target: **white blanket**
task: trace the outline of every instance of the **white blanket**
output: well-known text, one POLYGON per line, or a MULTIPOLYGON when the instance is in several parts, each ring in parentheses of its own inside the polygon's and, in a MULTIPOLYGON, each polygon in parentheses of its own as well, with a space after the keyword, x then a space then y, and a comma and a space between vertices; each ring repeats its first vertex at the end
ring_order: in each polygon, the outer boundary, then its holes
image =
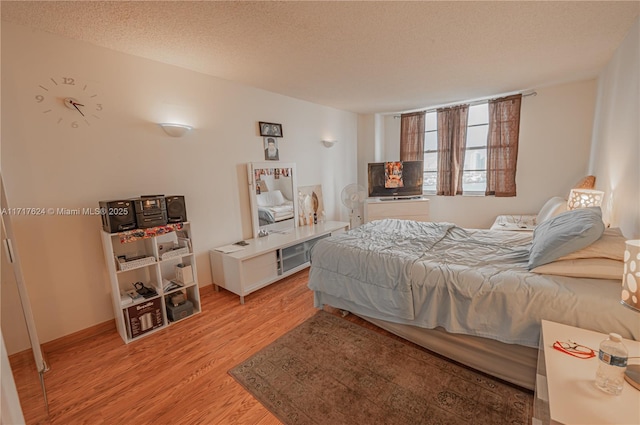
POLYGON ((309 289, 344 299, 360 307, 357 313, 380 319, 430 328, 441 326, 450 332, 469 334, 537 348, 541 318, 603 332, 616 332, 627 338, 639 339, 640 335, 640 322, 632 311, 620 305, 620 281, 537 275, 526 270, 531 240, 529 233, 463 229, 449 223, 429 223, 388 219, 368 223, 350 231, 318 242, 312 250, 309 289))

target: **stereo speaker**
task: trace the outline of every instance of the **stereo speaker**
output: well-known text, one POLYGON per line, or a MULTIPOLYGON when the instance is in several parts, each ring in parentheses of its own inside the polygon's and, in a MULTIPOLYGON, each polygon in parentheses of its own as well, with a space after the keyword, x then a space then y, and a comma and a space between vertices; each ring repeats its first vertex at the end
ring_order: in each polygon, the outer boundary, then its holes
POLYGON ((185 203, 184 196, 169 196, 165 197, 167 213, 168 223, 186 222, 187 220, 186 206, 185 203))
POLYGON ((101 214, 103 230, 110 233, 115 233, 123 231, 135 229, 137 227, 136 216, 134 209, 133 202, 130 200, 115 200, 113 201, 100 201, 99 205, 101 209, 101 214))

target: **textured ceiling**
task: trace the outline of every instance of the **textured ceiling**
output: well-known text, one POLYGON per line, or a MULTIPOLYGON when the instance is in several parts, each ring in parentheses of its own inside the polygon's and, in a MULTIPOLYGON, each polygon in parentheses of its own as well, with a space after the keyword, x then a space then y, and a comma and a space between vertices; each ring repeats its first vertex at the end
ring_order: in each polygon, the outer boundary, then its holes
POLYGON ((638 16, 640 2, 395 2, 309 2, 220 2, 216 1, 128 2, 69 1, 37 2, 1 2, 2 20, 38 29, 101 46, 320 104, 362 113, 403 111, 594 77, 610 58, 638 16))

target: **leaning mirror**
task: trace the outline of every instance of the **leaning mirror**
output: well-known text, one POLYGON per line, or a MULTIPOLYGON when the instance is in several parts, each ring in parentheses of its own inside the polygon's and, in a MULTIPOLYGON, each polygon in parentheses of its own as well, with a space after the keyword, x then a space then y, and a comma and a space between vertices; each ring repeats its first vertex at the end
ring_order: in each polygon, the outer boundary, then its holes
POLYGON ((297 200, 295 196, 296 190, 296 172, 294 163, 270 162, 257 162, 248 164, 249 195, 251 207, 253 232, 254 238, 262 234, 278 232, 285 233, 294 229, 297 224, 297 200))

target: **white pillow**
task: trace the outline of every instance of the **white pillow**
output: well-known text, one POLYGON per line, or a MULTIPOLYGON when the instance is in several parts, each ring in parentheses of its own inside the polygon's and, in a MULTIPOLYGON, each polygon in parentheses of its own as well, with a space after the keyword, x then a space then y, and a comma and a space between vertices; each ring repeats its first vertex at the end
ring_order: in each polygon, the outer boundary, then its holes
POLYGON ((257 201, 258 206, 263 207, 271 207, 283 204, 286 201, 281 191, 279 190, 263 193, 256 195, 257 201))
POLYGON ((539 224, 550 218, 555 216, 561 213, 566 211, 567 205, 567 200, 561 197, 552 197, 546 202, 540 210, 536 218, 536 223, 539 224))
POLYGON ((533 273, 574 277, 601 279, 610 279, 621 280, 623 275, 624 263, 621 261, 603 258, 590 258, 588 259, 560 260, 539 266, 531 270, 533 273))
POLYGON ((284 204, 286 200, 280 190, 275 190, 269 193, 273 196, 272 197, 273 206, 284 204))
POLYGON ((566 260, 588 258, 606 258, 619 261, 624 261, 624 255, 626 239, 619 228, 610 228, 605 230, 601 237, 589 246, 559 258, 558 260, 566 260))

